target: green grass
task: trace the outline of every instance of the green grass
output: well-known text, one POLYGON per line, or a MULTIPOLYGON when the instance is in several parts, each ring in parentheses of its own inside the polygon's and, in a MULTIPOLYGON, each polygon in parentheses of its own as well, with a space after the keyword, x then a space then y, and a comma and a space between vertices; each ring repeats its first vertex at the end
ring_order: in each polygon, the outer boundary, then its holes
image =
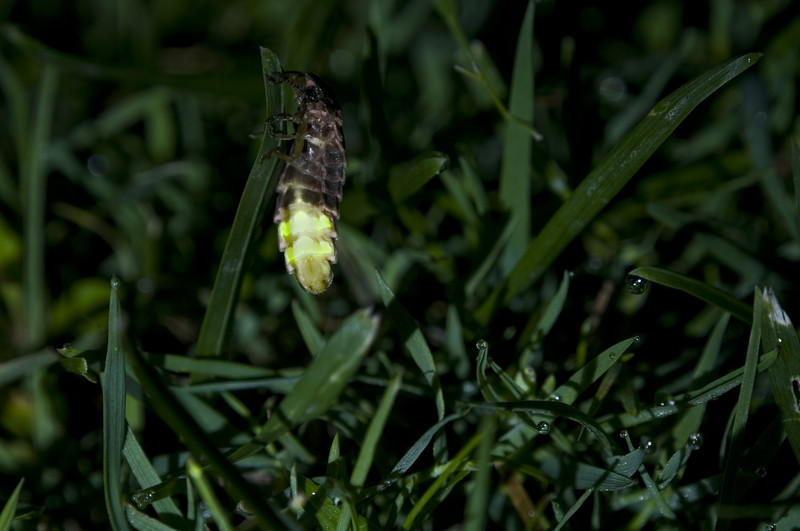
POLYGON ((800 250, 800 132, 797 109, 800 19, 785 5, 714 2, 709 11, 678 0, 603 9, 548 1, 513 4, 442 1, 390 5, 353 1, 330 5, 304 1, 193 6, 131 2, 54 7, 45 13, 36 2, 7 6, 0 34, 0 212, 0 529, 486 529, 792 529, 800 527, 800 345, 796 330, 800 250), (279 142, 264 131, 265 120, 293 105, 285 90, 265 77, 283 68, 317 73, 334 87, 343 108, 348 161, 333 287, 318 298, 307 294, 285 270, 271 219, 280 162, 267 155, 279 142))

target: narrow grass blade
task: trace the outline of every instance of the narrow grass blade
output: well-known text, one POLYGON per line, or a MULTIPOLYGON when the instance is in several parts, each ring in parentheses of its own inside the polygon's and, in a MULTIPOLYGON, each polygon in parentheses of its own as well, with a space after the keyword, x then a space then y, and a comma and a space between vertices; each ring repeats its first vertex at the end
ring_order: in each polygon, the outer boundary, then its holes
POLYGON ((424 337, 421 330, 390 289, 381 276, 380 272, 375 270, 380 287, 383 301, 393 325, 400 335, 405 348, 423 374, 425 379, 434 392, 438 420, 444 419, 445 405, 442 391, 432 354, 424 337))
MULTIPOLYGON (((278 140, 265 132, 262 143, 244 189, 218 271, 196 346, 196 355, 200 357, 218 357, 225 351, 231 328, 232 319, 247 261, 266 207, 274 193, 278 178, 276 157, 267 157, 269 152, 278 147, 278 140)), ((275 55, 269 49, 261 48, 261 58, 266 98, 267 116, 273 116, 282 112, 281 88, 269 82, 268 76, 281 71, 281 67, 275 55)))
POLYGON ((32 374, 37 370, 48 366, 58 362, 60 358, 58 354, 50 350, 30 354, 16 358, 0 364, 0 388, 21 378, 32 374))
POLYGON ((594 491, 593 489, 587 489, 572 505, 564 515, 557 525, 554 529, 554 531, 558 531, 562 529, 566 525, 567 525, 570 519, 580 508, 586 500, 594 491))
POLYGON ((552 394, 552 396, 558 396, 560 401, 565 404, 572 404, 577 399, 578 395, 605 374, 622 356, 627 351, 630 346, 636 342, 636 338, 630 338, 620 342, 605 350, 580 369, 572 374, 568 381, 558 387, 552 394))
POLYGON ((5 503, 2 512, 0 512, 0 531, 8 531, 15 516, 20 494, 24 483, 24 478, 17 483, 17 485, 14 490, 5 503))
POLYGON ((126 516, 131 525, 136 529, 140 531, 178 531, 176 528, 169 526, 155 519, 136 509, 130 505, 125 505, 126 516))
POLYGON ((278 513, 267 503, 262 494, 256 490, 222 454, 208 436, 180 404, 176 397, 170 392, 153 368, 147 363, 138 351, 133 350, 129 359, 132 367, 152 408, 161 418, 183 441, 193 455, 209 464, 213 472, 220 477, 231 498, 236 501, 242 501, 255 516, 262 527, 272 529, 293 528, 290 523, 278 513))
POLYGON ((715 91, 758 61, 760 54, 748 54, 733 59, 715 67, 689 82, 656 104, 647 116, 615 146, 581 183, 572 195, 552 217, 534 240, 506 279, 498 286, 477 311, 476 318, 485 325, 499 306, 503 305, 539 278, 562 251, 617 194, 643 164, 694 108, 715 91))
POLYGON ((125 413, 126 401, 125 364, 123 348, 123 329, 119 296, 119 279, 113 278, 111 282, 111 291, 109 307, 108 336, 108 347, 104 370, 101 376, 103 399, 103 463, 104 491, 109 520, 113 529, 118 530, 128 529, 123 506, 122 481, 122 464, 125 435, 125 413))
POLYGON ((479 443, 486 434, 480 432, 474 436, 461 448, 456 456, 445 465, 441 473, 430 486, 422 495, 419 500, 409 512, 402 526, 403 529, 410 529, 414 528, 414 522, 422 513, 425 509, 427 504, 432 501, 441 490, 446 481, 462 466, 467 457, 479 443))
POLYGON ((335 402, 360 366, 374 339, 380 323, 379 317, 368 310, 359 310, 343 322, 340 329, 331 337, 300 379, 281 402, 262 429, 256 441, 240 448, 229 457, 235 461, 245 458, 261 450, 263 446, 293 427, 323 415, 335 402))
MULTIPOLYGON (((155 470, 139 444, 139 443, 132 431, 128 427, 123 453, 134 477, 141 488, 144 489, 152 487, 161 483, 161 479, 155 470)), ((159 515, 172 515, 180 519, 184 518, 180 510, 171 498, 165 498, 153 501, 153 507, 159 515)))
POLYGON ((795 215, 794 222, 800 232, 800 148, 798 148, 798 138, 791 139, 792 167, 793 180, 795 200, 795 215))
POLYGON ((315 356, 320 352, 324 345, 324 339, 311 318, 303 309, 301 305, 297 300, 292 300, 292 311, 304 341, 311 355, 315 356))
POLYGON ((188 457, 186 464, 187 476, 190 478, 200 497, 204 502, 214 521, 220 530, 225 531, 233 531, 233 526, 227 512, 217 497, 211 484, 205 476, 203 469, 192 457, 188 457))
POLYGON ((549 332, 561 313, 566 300, 569 287, 570 273, 565 271, 562 276, 562 281, 555 295, 550 299, 545 310, 542 314, 535 314, 531 318, 520 336, 520 340, 517 344, 518 348, 523 348, 529 344, 538 344, 549 332))
POLYGON ((781 306, 771 289, 767 288, 764 292, 764 321, 762 330, 763 346, 765 351, 777 349, 778 355, 776 360, 769 370, 771 384, 776 403, 778 407, 784 428, 796 458, 800 463, 800 344, 792 322, 781 306))
POLYGON ((610 454, 615 455, 619 453, 619 446, 603 429, 595 420, 575 407, 555 401, 517 401, 515 402, 502 402, 487 404, 475 404, 474 407, 481 409, 485 408, 498 411, 521 412, 536 415, 542 415, 550 417, 563 417, 577 422, 593 434, 610 454))
POLYGON ((391 379, 378 407, 368 426, 367 431, 362 441, 358 456, 351 475, 350 482, 355 488, 364 486, 368 473, 372 465, 377 447, 393 406, 403 378, 399 374, 391 379))
POLYGON ((752 312, 750 307, 717 288, 680 274, 656 267, 640 267, 630 272, 629 276, 641 278, 661 285, 682 291, 696 298, 718 307, 728 312, 741 321, 748 324, 752 323, 752 312))
POLYGON ((235 362, 205 359, 190 358, 186 356, 168 355, 159 355, 147 356, 148 361, 168 371, 175 372, 182 372, 235 380, 262 377, 276 377, 276 371, 269 369, 235 362))
POLYGON ((497 427, 496 418, 492 415, 483 415, 477 432, 483 434, 478 448, 477 463, 478 468, 474 476, 474 480, 465 510, 464 531, 480 531, 486 528, 490 493, 490 482, 493 465, 491 454, 495 443, 495 434, 497 427))
MULTIPOLYGON (((505 124, 503 157, 501 167, 499 192, 502 204, 516 221, 515 228, 501 256, 500 265, 504 273, 508 272, 523 254, 530 241, 531 209, 531 184, 530 169, 533 140, 524 127, 516 121, 508 120, 505 124)), ((509 113, 524 123, 532 124, 534 117, 534 94, 533 35, 535 2, 529 1, 522 22, 518 38, 514 62, 509 103, 509 113)))
POLYGON ((58 70, 53 66, 45 64, 36 102, 30 141, 26 144, 28 149, 20 162, 20 167, 23 199, 23 280, 26 342, 29 347, 37 347, 43 344, 46 336, 47 318, 45 278, 44 273, 45 227, 45 204, 47 192, 47 147, 49 143, 58 83, 58 70))
POLYGON ((448 168, 450 159, 444 153, 433 152, 418 157, 411 161, 393 166, 389 169, 388 187, 394 203, 399 203, 405 200, 421 189, 429 180, 448 168))
POLYGON ((447 424, 459 418, 463 417, 465 413, 458 413, 449 415, 428 429, 415 443, 397 463, 393 468, 388 478, 385 483, 387 485, 395 481, 405 473, 417 460, 436 434, 447 424))

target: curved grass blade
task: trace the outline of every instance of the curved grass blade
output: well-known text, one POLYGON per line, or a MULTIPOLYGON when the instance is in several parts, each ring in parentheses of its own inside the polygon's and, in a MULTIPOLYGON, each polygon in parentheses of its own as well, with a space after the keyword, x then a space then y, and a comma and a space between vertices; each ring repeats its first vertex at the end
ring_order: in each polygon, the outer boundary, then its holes
MULTIPOLYGON (((157 473, 141 447, 133 432, 128 428, 125 442, 123 450, 125 458, 137 482, 143 490, 152 487, 161 483, 161 479, 157 473)), ((171 515, 178 519, 182 519, 183 515, 173 500, 169 497, 153 501, 153 507, 159 515, 171 515)))
POLYGON ((661 285, 680 290, 699 299, 716 306, 728 312, 741 321, 748 324, 752 324, 752 311, 750 307, 719 289, 694 279, 663 269, 649 266, 635 269, 629 273, 629 276, 639 277, 661 285))
POLYGON ((764 304, 762 331, 763 350, 777 349, 778 355, 776 360, 769 370, 772 389, 776 404, 780 412, 782 423, 796 458, 800 463, 800 344, 792 322, 781 306, 771 289, 767 288, 763 292, 764 304))
POLYGON ((449 167, 449 158, 445 154, 438 152, 431 152, 404 163, 392 166, 389 171, 388 186, 393 202, 397 204, 408 198, 421 189, 431 179, 449 167))
POLYGON ((350 482, 355 487, 361 487, 365 484, 368 472, 372 466, 378 443, 388 420, 391 410, 402 382, 401 374, 392 377, 377 409, 370 422, 362 442, 357 459, 352 471, 350 482))
POLYGON ((504 402, 481 404, 475 404, 474 407, 482 409, 490 409, 498 411, 519 412, 535 415, 541 415, 551 417, 563 417, 577 422, 593 434, 610 454, 615 455, 619 453, 619 447, 609 434, 592 418, 575 407, 555 401, 516 401, 514 402, 504 402))
POLYGON ((11 495, 5 503, 2 512, 0 512, 0 530, 5 531, 11 528, 11 524, 15 515, 22 487, 24 483, 24 478, 21 478, 11 495))
POLYGON ((140 531, 179 531, 167 525, 154 518, 153 518, 138 510, 130 505, 126 505, 125 508, 128 520, 134 528, 140 531))
POLYGON ((552 217, 527 249, 522 257, 508 276, 492 293, 476 312, 476 319, 483 324, 487 323, 497 308, 505 304, 539 278, 562 251, 617 194, 643 164, 694 108, 715 91, 758 61, 761 55, 754 53, 740 56, 717 66, 690 81, 655 105, 644 119, 614 147, 581 183, 572 195, 552 217))
POLYGON ((126 405, 125 364, 122 342, 123 338, 120 303, 118 291, 120 282, 116 277, 111 280, 111 290, 109 306, 108 339, 108 347, 104 370, 101 376, 103 399, 103 463, 104 491, 109 520, 113 529, 118 530, 128 529, 123 507, 122 482, 122 464, 125 435, 125 409, 126 405))
POLYGON ((270 442, 293 427, 323 415, 335 402, 361 364, 376 335, 380 321, 379 317, 368 310, 360 310, 345 320, 341 327, 328 341, 303 375, 280 403, 262 429, 255 442, 245 445, 234 452, 230 457, 234 462, 254 454, 261 450, 265 444, 270 442))
POLYGON ((239 471, 230 463, 187 411, 181 406, 179 401, 169 390, 154 370, 137 350, 133 350, 129 360, 143 391, 147 395, 151 407, 156 413, 182 440, 193 455, 209 465, 214 473, 218 475, 233 500, 242 501, 255 516, 262 527, 270 529, 294 528, 288 520, 275 511, 258 491, 242 477, 239 471))
MULTIPOLYGON (((225 350, 230 333, 233 314, 240 290, 246 263, 266 207, 274 193, 278 178, 276 157, 266 157, 269 152, 277 148, 278 140, 265 132, 262 143, 244 189, 223 255, 197 342, 196 356, 219 357, 225 350)), ((261 48, 261 59, 265 89, 267 116, 282 113, 281 88, 269 82, 268 76, 282 71, 276 56, 269 49, 261 48)))
POLYGON ((438 419, 440 420, 444 417, 445 407, 442 391, 432 354, 419 327, 398 300, 395 295, 382 278, 380 272, 376 270, 377 279, 379 283, 384 304, 391 320, 403 340, 404 346, 422 372, 427 382, 434 391, 438 419))

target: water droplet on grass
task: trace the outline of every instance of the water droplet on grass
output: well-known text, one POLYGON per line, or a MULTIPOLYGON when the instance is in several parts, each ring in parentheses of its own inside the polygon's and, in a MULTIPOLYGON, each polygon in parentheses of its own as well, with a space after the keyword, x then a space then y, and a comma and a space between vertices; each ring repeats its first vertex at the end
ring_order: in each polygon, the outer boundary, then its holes
POLYGON ((648 288, 650 284, 650 281, 635 275, 628 275, 625 282, 628 292, 635 295, 640 295, 644 293, 648 288))
POLYGON ((548 434, 551 430, 551 426, 548 422, 544 421, 540 422, 539 422, 536 429, 541 434, 548 434))

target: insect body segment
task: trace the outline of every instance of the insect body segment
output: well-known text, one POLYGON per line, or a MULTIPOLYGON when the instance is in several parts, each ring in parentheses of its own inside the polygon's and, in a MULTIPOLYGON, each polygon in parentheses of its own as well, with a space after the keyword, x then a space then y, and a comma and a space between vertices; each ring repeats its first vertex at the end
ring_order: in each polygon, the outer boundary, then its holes
POLYGON ((288 83, 293 90, 298 109, 295 114, 274 116, 269 126, 269 133, 278 139, 291 140, 286 153, 273 152, 272 155, 287 161, 277 188, 279 195, 274 220, 278 225, 280 251, 285 253, 287 271, 296 276, 300 284, 310 293, 319 294, 328 288, 332 280, 331 264, 337 261, 334 241, 337 237, 335 221, 339 216, 339 204, 345 179, 346 162, 341 109, 331 89, 318 77, 313 74, 297 72, 285 72, 271 77, 273 83, 288 83), (273 126, 282 120, 295 123, 295 132, 291 134, 275 133, 273 126))

